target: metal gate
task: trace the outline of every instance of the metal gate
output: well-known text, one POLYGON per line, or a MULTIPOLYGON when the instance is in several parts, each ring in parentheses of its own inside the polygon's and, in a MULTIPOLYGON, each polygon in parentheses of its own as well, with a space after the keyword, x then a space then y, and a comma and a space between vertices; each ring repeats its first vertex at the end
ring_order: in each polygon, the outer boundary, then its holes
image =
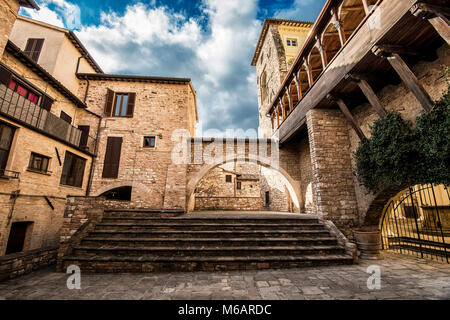
POLYGON ((382 237, 382 246, 384 250, 390 250, 406 254, 412 254, 424 258, 439 260, 449 262, 450 248, 450 201, 449 190, 447 186, 417 185, 406 189, 390 200, 383 212, 381 223, 382 237))

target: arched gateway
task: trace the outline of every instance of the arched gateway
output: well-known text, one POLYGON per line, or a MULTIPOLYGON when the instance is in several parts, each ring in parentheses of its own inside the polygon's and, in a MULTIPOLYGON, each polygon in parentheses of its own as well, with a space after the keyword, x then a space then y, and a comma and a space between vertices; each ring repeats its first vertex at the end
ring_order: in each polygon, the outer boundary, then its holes
POLYGON ((299 204, 302 200, 300 186, 299 168, 293 164, 289 162, 289 153, 279 149, 278 141, 271 139, 244 139, 234 138, 230 139, 222 138, 190 138, 187 144, 187 162, 188 162, 186 183, 186 212, 192 211, 194 207, 195 197, 194 192, 196 187, 203 177, 211 170, 220 165, 232 162, 250 162, 268 168, 275 170, 281 174, 287 181, 289 194, 296 207, 295 211, 299 212, 301 208, 299 204))

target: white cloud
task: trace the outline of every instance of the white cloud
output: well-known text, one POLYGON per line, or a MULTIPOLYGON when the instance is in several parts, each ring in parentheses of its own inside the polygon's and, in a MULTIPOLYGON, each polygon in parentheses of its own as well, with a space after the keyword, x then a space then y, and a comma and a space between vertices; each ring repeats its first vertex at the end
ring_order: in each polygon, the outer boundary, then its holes
POLYGON ((65 0, 41 0, 39 3, 40 8, 39 12, 33 9, 22 8, 21 13, 26 15, 34 19, 61 27, 65 27, 71 29, 71 30, 80 28, 81 24, 81 13, 80 8, 76 5, 69 2, 65 0))
MULTIPOLYGON (((127 6, 125 12, 101 12, 100 25, 81 26, 77 35, 106 72, 113 73, 129 73, 164 76, 187 77, 191 78, 197 91, 197 95, 200 121, 204 130, 212 128, 223 130, 227 128, 256 128, 258 120, 255 70, 250 65, 251 59, 261 26, 261 22, 256 19, 257 7, 257 0, 203 0, 201 5, 202 15, 196 20, 175 12, 164 6, 155 6, 155 2, 149 4, 137 3, 127 6)), ((56 5, 60 8, 69 8, 67 0, 44 0, 45 3, 56 5)))
POLYGON ((51 24, 60 27, 65 27, 63 20, 61 19, 57 13, 44 6, 42 6, 39 11, 34 10, 34 9, 23 8, 20 10, 24 10, 20 13, 26 15, 33 19, 51 24))
POLYGON ((280 18, 287 19, 300 20, 304 19, 301 17, 305 16, 305 11, 310 10, 311 5, 314 5, 312 4, 318 1, 316 0, 294 0, 293 4, 288 8, 280 10, 275 13, 275 17, 280 18))

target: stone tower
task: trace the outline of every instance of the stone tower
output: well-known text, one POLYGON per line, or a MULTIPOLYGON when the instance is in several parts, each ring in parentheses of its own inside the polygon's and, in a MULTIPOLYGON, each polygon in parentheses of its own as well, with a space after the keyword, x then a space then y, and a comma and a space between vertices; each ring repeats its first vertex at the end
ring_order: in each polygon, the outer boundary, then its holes
POLYGON ((252 61, 252 65, 256 67, 258 94, 258 103, 259 117, 258 138, 269 138, 272 134, 272 130, 270 118, 266 114, 270 104, 272 102, 280 87, 284 78, 307 37, 310 30, 313 24, 309 22, 291 20, 272 19, 265 19, 252 61))

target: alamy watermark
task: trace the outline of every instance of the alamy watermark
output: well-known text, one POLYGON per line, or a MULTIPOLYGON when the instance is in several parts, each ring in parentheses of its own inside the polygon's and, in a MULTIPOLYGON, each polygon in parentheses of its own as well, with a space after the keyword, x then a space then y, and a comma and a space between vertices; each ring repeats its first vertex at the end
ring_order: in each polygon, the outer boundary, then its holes
POLYGON ((381 270, 380 266, 376 265, 371 265, 367 268, 366 272, 370 274, 372 274, 368 277, 367 282, 367 288, 370 290, 380 290, 381 288, 381 270))
POLYGON ((68 278, 66 283, 69 290, 73 290, 75 289, 80 290, 81 288, 81 271, 79 266, 73 265, 71 265, 67 268, 66 273, 71 275, 68 278))

